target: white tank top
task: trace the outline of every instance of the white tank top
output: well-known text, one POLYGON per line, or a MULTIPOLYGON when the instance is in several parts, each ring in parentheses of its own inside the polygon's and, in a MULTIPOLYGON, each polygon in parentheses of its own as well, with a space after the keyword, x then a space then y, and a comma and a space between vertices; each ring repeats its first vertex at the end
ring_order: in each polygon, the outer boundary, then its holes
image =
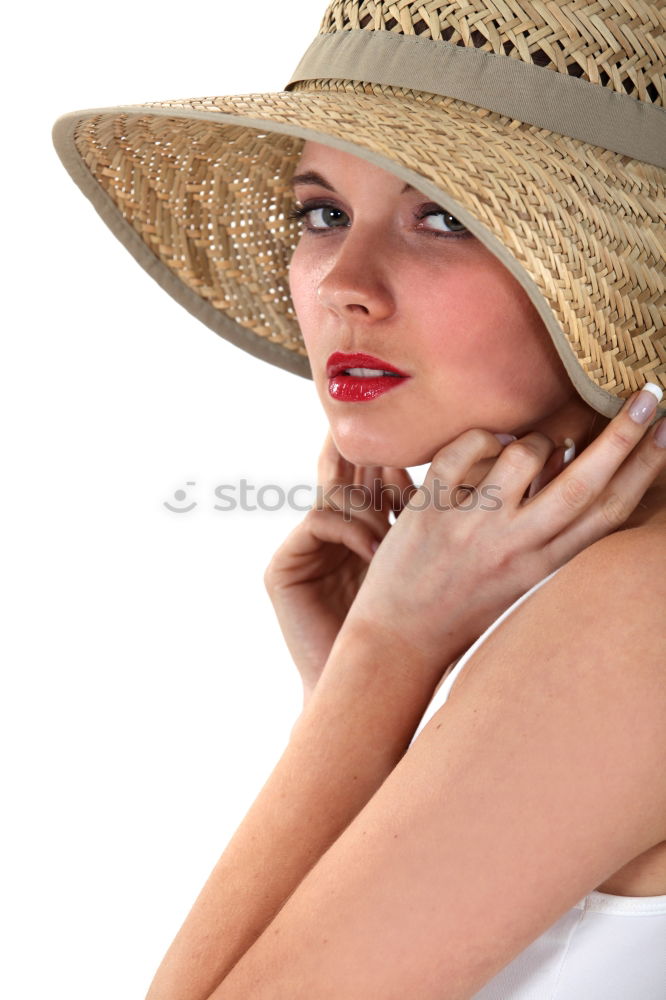
MULTIPOLYGON (((595 890, 586 896, 516 957, 470 1000, 666 1000, 666 895, 633 897, 612 895, 595 890)), ((414 735, 412 742, 447 699, 456 679, 472 655, 498 625, 519 605, 556 574, 557 570, 529 590, 500 615, 455 664, 433 697, 414 735)))

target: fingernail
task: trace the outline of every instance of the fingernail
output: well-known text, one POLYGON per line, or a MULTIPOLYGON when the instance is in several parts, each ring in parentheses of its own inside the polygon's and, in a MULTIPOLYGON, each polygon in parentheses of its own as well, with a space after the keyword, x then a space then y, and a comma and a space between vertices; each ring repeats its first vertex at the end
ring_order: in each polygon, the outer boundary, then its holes
POLYGON ((666 418, 662 418, 659 422, 653 440, 656 445, 661 448, 666 448, 666 418))
POLYGON ((517 437, 513 435, 504 433, 497 433, 494 435, 498 439, 501 444, 505 445, 512 442, 517 440, 517 437))
POLYGON ((377 541, 373 541, 370 546, 373 553, 378 549, 380 543, 377 541))
POLYGON ((653 383, 646 383, 639 394, 634 401, 628 412, 629 417, 635 422, 639 424, 644 424, 654 412, 663 395, 663 390, 657 385, 653 383))
POLYGON ((576 447, 574 442, 571 438, 567 437, 564 441, 565 450, 562 461, 563 467, 574 459, 576 452, 576 447))

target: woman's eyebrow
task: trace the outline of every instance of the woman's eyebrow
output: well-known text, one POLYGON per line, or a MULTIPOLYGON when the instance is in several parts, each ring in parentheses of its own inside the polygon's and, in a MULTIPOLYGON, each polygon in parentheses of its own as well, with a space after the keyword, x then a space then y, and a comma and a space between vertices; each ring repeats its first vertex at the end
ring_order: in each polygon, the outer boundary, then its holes
POLYGON ((309 171, 293 176, 290 183, 292 187, 299 185, 318 185, 323 187, 330 191, 334 191, 333 186, 320 175, 314 171, 309 171))
MULTIPOLYGON (((325 178, 315 171, 308 171, 293 176, 290 183, 292 187, 299 185, 319 185, 330 191, 335 192, 334 188, 325 178)), ((409 184, 405 184, 404 189, 399 193, 403 194, 410 190, 413 190, 413 186, 409 184)))

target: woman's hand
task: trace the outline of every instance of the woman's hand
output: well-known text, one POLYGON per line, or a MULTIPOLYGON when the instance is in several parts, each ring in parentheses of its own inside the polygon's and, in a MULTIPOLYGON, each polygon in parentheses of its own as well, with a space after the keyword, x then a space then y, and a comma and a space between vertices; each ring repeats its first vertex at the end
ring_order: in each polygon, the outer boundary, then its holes
POLYGON ((301 676, 306 700, 314 689, 335 640, 363 581, 373 553, 372 544, 381 541, 390 527, 389 516, 391 511, 399 513, 404 502, 415 488, 409 474, 403 469, 383 467, 358 467, 341 457, 329 432, 319 459, 318 467, 317 502, 276 552, 264 574, 264 581, 288 647, 301 676))
POLYGON ((468 431, 436 453, 422 487, 414 493, 378 549, 344 626, 345 637, 350 629, 376 636, 378 644, 404 643, 436 673, 459 655, 520 595, 595 541, 622 526, 658 474, 666 468, 666 450, 653 444, 654 430, 633 421, 628 414, 636 393, 591 445, 544 487, 543 469, 553 465, 554 443, 541 433, 530 433, 502 449, 494 434, 476 428, 468 431), (470 482, 469 470, 487 469, 468 492, 459 486, 470 482), (535 480, 540 484, 537 493, 529 485, 535 480))

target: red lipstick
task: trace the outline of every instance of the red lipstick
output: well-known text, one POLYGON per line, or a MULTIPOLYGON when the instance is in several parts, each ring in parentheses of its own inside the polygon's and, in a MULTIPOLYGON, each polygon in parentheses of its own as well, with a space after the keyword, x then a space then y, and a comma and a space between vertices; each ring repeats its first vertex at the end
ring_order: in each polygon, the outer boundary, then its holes
POLYGON ((336 352, 328 359, 327 366, 328 388, 330 397, 343 402, 369 401, 407 381, 411 377, 389 363, 374 356, 362 353, 347 354, 336 352))

